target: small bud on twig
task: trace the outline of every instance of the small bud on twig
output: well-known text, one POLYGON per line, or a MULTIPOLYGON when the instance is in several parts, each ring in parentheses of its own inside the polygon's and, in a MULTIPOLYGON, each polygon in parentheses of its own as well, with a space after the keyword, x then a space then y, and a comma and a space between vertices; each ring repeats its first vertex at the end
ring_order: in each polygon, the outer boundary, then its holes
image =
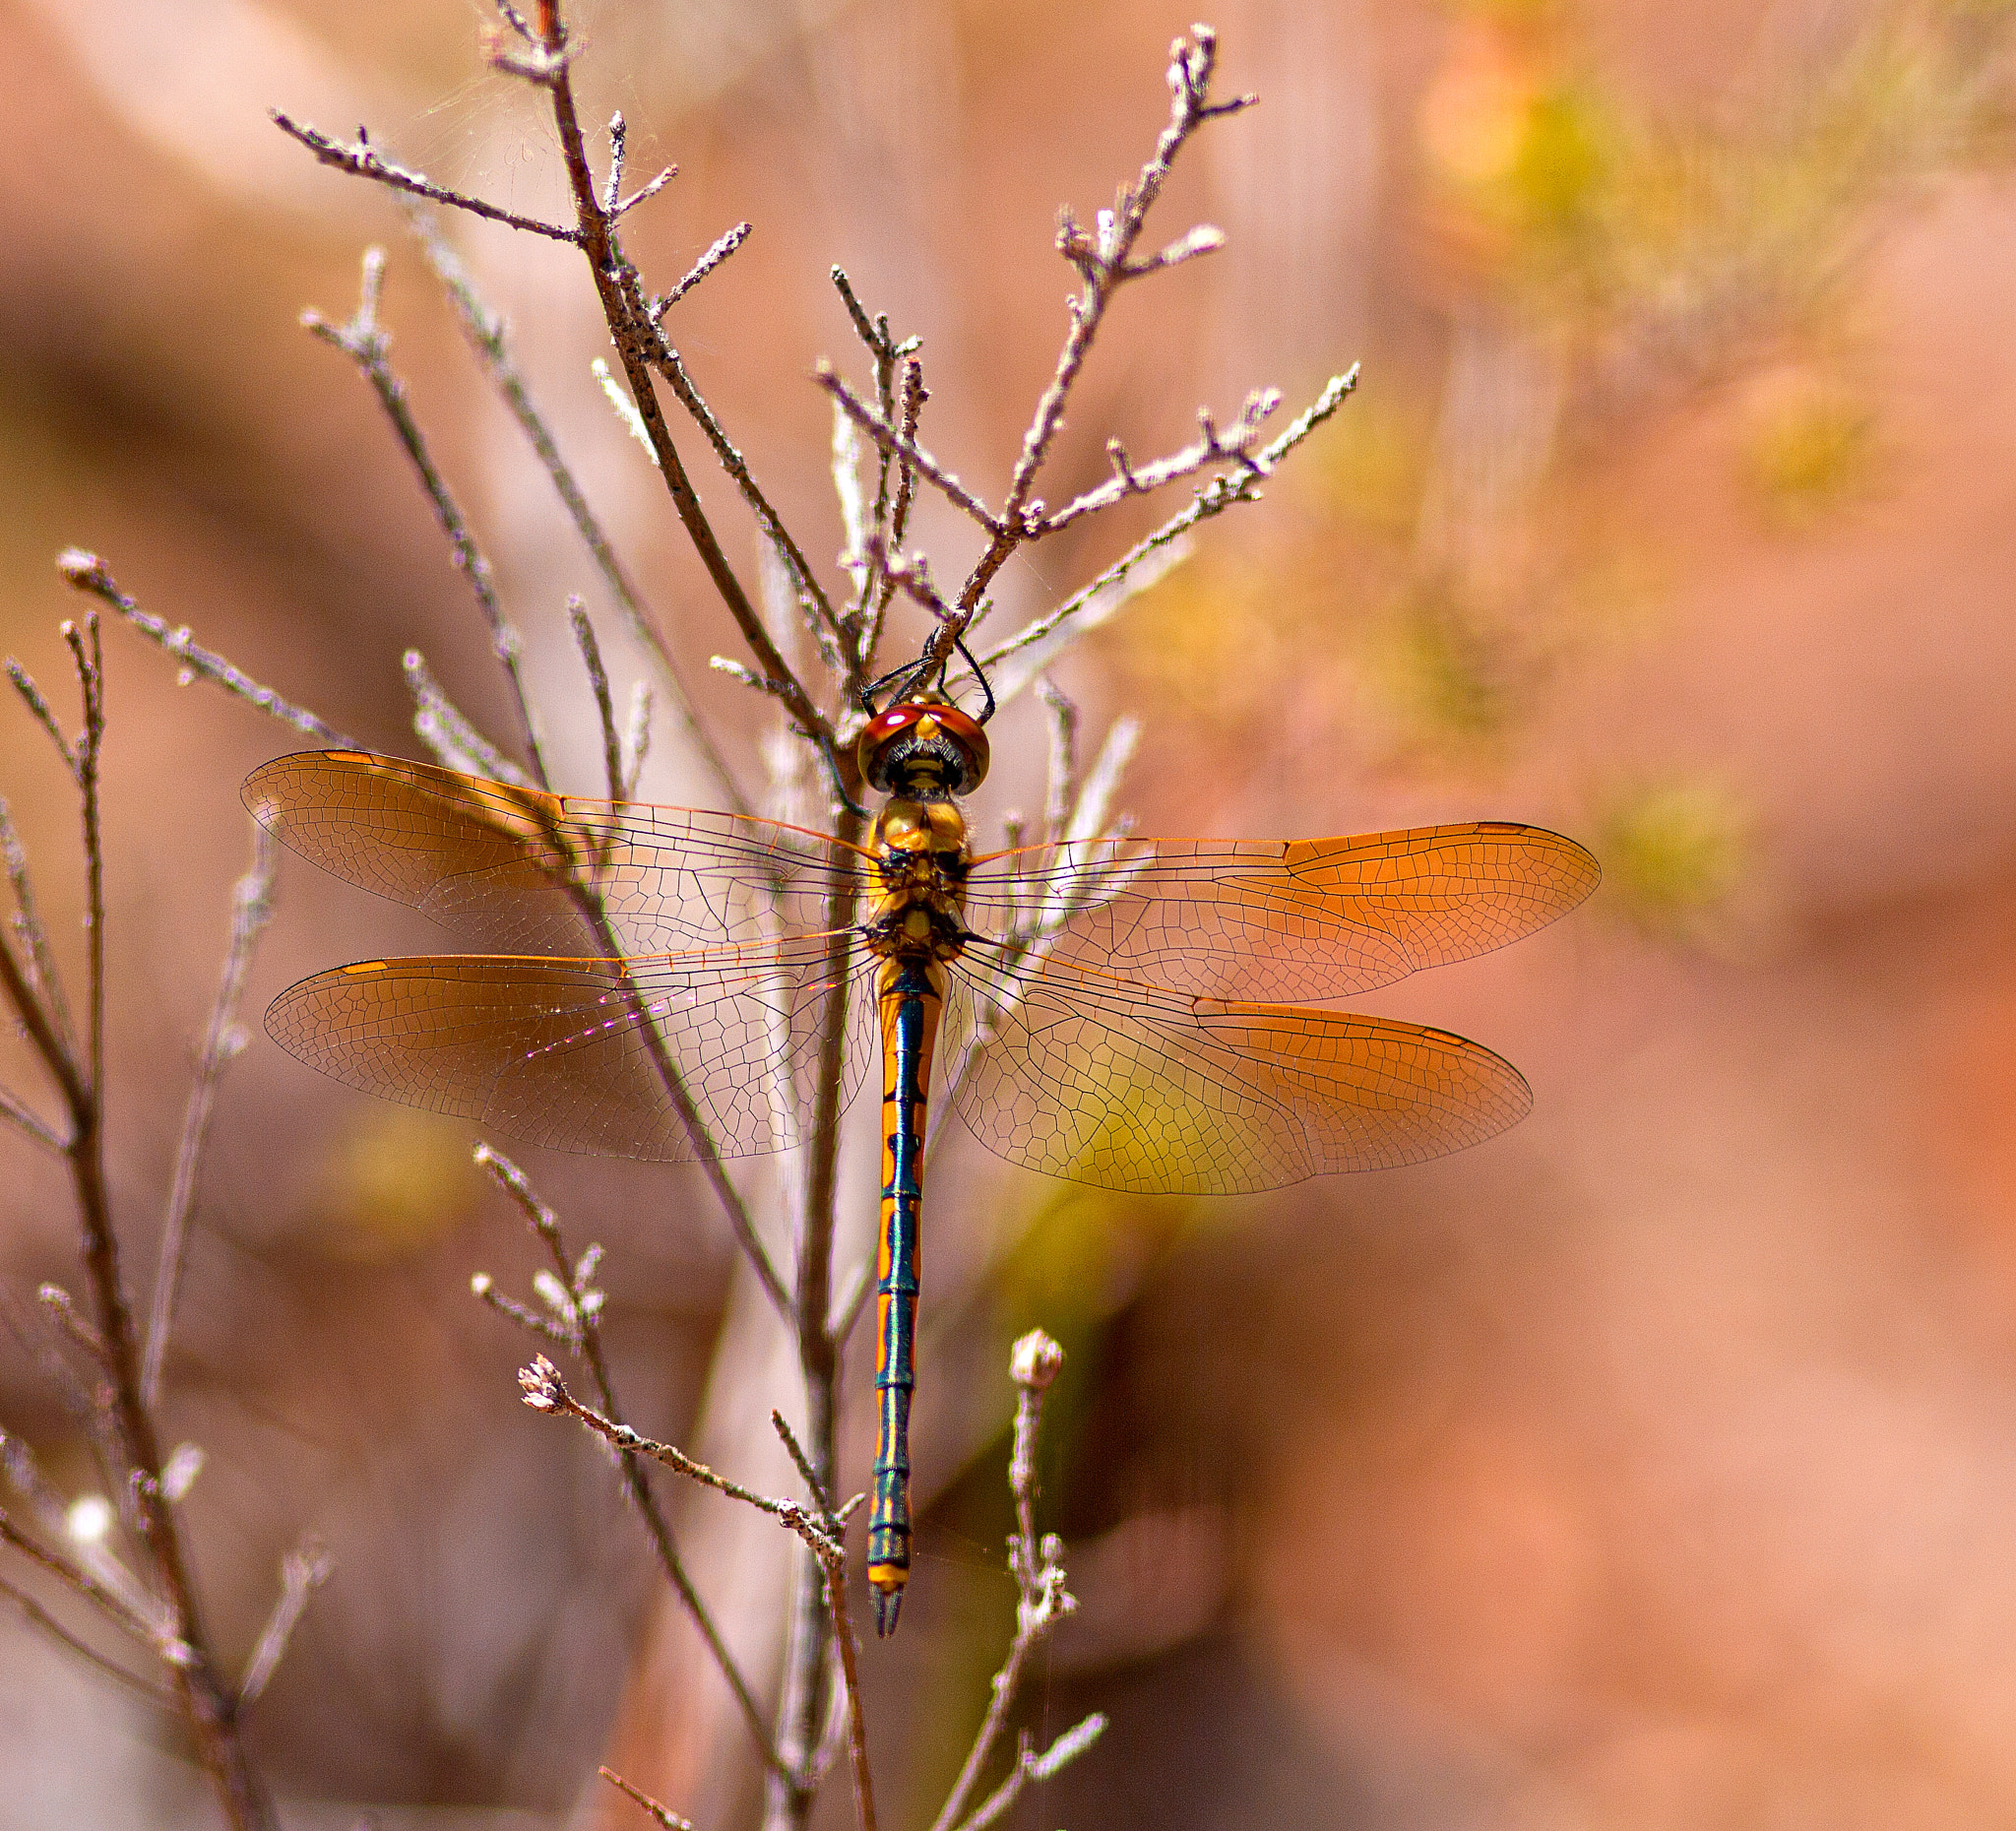
POLYGON ((1011 1354, 1011 1376, 1016 1384, 1034 1392, 1045 1391, 1060 1371, 1064 1358, 1063 1348, 1041 1329, 1031 1331, 1016 1341, 1011 1354))

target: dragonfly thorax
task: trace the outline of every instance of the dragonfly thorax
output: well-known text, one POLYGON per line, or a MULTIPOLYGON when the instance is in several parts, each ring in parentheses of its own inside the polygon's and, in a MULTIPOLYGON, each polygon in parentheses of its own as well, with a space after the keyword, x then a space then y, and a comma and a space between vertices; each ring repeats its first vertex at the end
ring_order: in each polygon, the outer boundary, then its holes
POLYGON ((870 838, 880 887, 862 930, 870 951, 888 957, 903 954, 948 960, 958 954, 966 932, 963 909, 969 859, 965 821, 951 800, 901 798, 891 799, 878 816, 870 838))

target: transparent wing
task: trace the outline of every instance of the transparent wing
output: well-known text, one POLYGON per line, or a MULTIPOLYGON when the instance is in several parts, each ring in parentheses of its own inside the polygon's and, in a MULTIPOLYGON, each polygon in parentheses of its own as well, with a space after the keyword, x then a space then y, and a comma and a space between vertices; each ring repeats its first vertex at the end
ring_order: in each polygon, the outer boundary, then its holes
POLYGON ((816 833, 726 814, 559 796, 480 780, 434 767, 359 752, 329 751, 290 755, 264 765, 248 778, 242 793, 254 816, 287 846, 338 876, 434 916, 498 951, 608 952, 586 918, 580 887, 598 892, 617 952, 643 954, 757 941, 829 928, 849 918, 846 909, 828 909, 832 893, 859 880, 864 858, 816 833))
POLYGON ((1526 1116, 1532 1095, 1516 1069, 1488 1049, 1448 1033, 1385 1019, 1291 1007, 1198 999, 1056 962, 1011 970, 974 943, 953 966, 946 1038, 953 1103, 969 1127, 998 1156, 1044 1173, 1107 1188, 1144 1192, 1229 1193, 1274 1188, 1322 1173, 1378 1168, 1423 1161, 1486 1140, 1526 1116))
POLYGON ((788 1150, 813 1133, 813 1084, 822 1037, 829 1022, 844 1027, 843 1105, 857 1087, 872 1044, 872 1001, 860 988, 864 956, 845 933, 831 950, 827 937, 626 961, 529 957, 424 957, 361 963, 317 974, 282 994, 267 1012, 268 1033, 298 1059, 360 1091, 478 1121, 514 1139, 558 1149, 660 1161, 685 1161, 701 1155, 688 1112, 724 1158, 788 1150))
POLYGON ((1342 997, 1391 982, 1417 970, 1481 954, 1530 934, 1573 909, 1597 886, 1601 869, 1583 847, 1545 830, 1514 824, 1473 823, 1344 838, 1271 843, 1129 838, 1024 849, 978 861, 968 884, 967 915, 975 929, 999 937, 1021 932, 1059 965, 1102 971, 1205 998, 1301 1001, 1342 997))

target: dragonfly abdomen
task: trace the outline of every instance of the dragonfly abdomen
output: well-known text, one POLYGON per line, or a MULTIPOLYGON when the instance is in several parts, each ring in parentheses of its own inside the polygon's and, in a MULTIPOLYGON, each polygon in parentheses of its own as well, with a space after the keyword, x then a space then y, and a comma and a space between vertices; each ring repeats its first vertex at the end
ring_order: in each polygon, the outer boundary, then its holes
POLYGON ((882 1182, 877 1294, 877 1383, 879 1426, 868 1539, 867 1576, 876 1593, 878 1633, 893 1633, 909 1572, 913 1527, 910 1502, 909 1414, 914 1383, 914 1336, 918 1287, 922 1159, 930 1068, 943 1006, 943 969, 926 957, 905 954, 885 960, 877 980, 884 1059, 882 1182))

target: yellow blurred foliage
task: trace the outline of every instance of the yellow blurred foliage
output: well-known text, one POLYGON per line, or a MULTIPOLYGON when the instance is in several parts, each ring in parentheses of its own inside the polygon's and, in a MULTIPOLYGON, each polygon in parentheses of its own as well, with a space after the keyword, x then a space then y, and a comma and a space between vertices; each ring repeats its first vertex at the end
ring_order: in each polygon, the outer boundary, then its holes
POLYGON ((463 1125, 411 1108, 374 1103, 355 1106, 353 1122, 332 1146, 320 1175, 321 1246, 334 1257, 369 1262, 399 1258, 420 1250, 457 1228, 472 1209, 478 1188, 463 1125))

